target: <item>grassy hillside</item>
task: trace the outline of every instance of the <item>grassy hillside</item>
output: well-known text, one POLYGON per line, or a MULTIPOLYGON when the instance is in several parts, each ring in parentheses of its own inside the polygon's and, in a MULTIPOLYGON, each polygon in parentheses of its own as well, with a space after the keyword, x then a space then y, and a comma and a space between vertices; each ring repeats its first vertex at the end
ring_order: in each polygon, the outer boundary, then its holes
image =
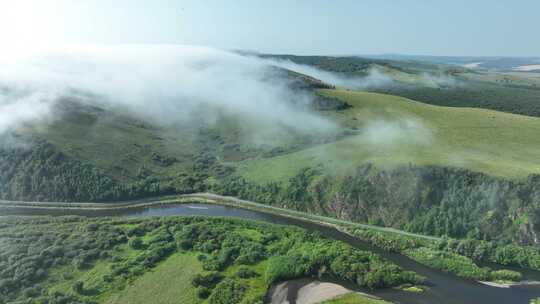
POLYGON ((338 141, 271 158, 262 158, 243 161, 240 166, 242 174, 246 179, 259 182, 286 180, 298 173, 302 168, 320 166, 329 172, 340 172, 369 162, 385 168, 409 164, 446 166, 463 168, 500 177, 523 178, 530 174, 540 173, 540 163, 537 158, 540 152, 540 119, 481 109, 440 107, 428 105, 403 98, 381 94, 340 90, 323 90, 322 94, 344 100, 353 107, 334 115, 334 119, 338 120, 351 129, 352 135, 338 141))
MULTIPOLYGON (((113 201, 175 193, 208 192, 237 196, 259 202, 356 221, 394 227, 418 233, 510 241, 539 246, 537 235, 540 231, 540 190, 538 186, 540 139, 540 119, 483 109, 434 106, 391 95, 330 89, 317 90, 322 101, 313 112, 333 125, 332 131, 321 134, 316 128, 302 131, 259 124, 256 118, 246 119, 231 113, 217 113, 211 123, 198 123, 198 119, 179 125, 166 125, 143 121, 123 109, 91 106, 68 100, 57 104, 58 118, 43 125, 27 125, 17 131, 21 138, 31 138, 38 143, 0 152, 0 198, 22 200, 82 201, 88 200, 113 201)), ((309 79, 307 88, 321 84, 309 79)))
MULTIPOLYGON (((354 81, 349 83, 349 88, 360 87, 371 91, 405 97, 429 104, 445 106, 483 108, 536 117, 540 116, 540 85, 538 73, 517 72, 507 71, 503 72, 491 71, 476 71, 455 65, 456 61, 450 59, 451 65, 445 60, 439 61, 432 58, 425 58, 389 57, 397 60, 377 58, 317 56, 265 55, 263 57, 292 61, 298 64, 307 65, 348 78, 354 78, 354 81), (378 73, 377 77, 370 79, 369 75, 375 69, 378 73)), ((477 58, 475 62, 482 62, 488 65, 498 62, 494 58, 483 60, 477 58)), ((521 60, 532 61, 525 58, 501 59, 501 63, 507 60, 512 62, 521 60)))
MULTIPOLYGON (((286 180, 297 173, 300 168, 325 163, 327 169, 337 171, 368 162, 383 166, 407 164, 450 166, 464 168, 500 177, 521 178, 540 171, 540 165, 533 160, 539 149, 535 134, 539 130, 536 120, 481 110, 437 108, 392 96, 326 89, 315 102, 321 116, 325 116, 338 126, 338 132, 331 134, 300 134, 292 130, 271 131, 260 140, 261 130, 272 130, 272 126, 260 126, 259 122, 241 120, 233 114, 217 113, 208 124, 203 112, 195 122, 157 127, 155 123, 142 121, 122 109, 108 109, 81 104, 75 100, 67 99, 59 103, 55 109, 59 118, 43 126, 29 126, 19 133, 43 139, 67 156, 96 168, 116 182, 131 183, 150 178, 158 182, 168 182, 171 189, 189 189, 193 187, 170 179, 185 179, 183 175, 200 175, 199 179, 225 176, 237 167, 243 177, 256 182, 286 180), (381 141, 377 129, 382 129, 381 141)), ((424 102, 442 105, 485 107, 533 115, 538 107, 538 79, 517 73, 476 73, 433 64, 347 57, 264 55, 267 57, 293 61, 336 73, 366 75, 373 67, 399 84, 377 90, 405 96, 415 97, 424 102), (441 88, 436 75, 465 84, 441 88), (476 102, 477 97, 487 102, 476 102)), ((309 95, 315 89, 333 87, 314 78, 294 72, 275 68, 277 73, 289 79, 295 90, 305 90, 309 95)))
POLYGON ((372 93, 328 90, 321 93, 345 100, 353 107, 334 115, 349 131, 349 136, 337 141, 270 158, 249 159, 239 164, 238 171, 247 181, 260 185, 254 188, 242 183, 233 194, 257 201, 315 213, 330 215, 355 221, 393 227, 419 233, 515 242, 538 246, 537 234, 540 229, 540 192, 538 180, 539 166, 536 156, 540 151, 539 137, 540 119, 482 109, 439 107, 416 102, 403 98, 372 93))
MULTIPOLYGON (((107 109, 89 106, 73 101, 62 101, 54 110, 59 113, 59 118, 44 125, 30 125, 18 131, 23 136, 30 136, 46 140, 68 156, 88 162, 120 181, 134 181, 148 176, 167 178, 181 172, 203 171, 193 167, 216 162, 223 165, 258 156, 266 157, 285 153, 335 138, 335 133, 322 134, 310 134, 296 130, 281 129, 263 125, 258 121, 245 119, 230 113, 212 113, 212 109, 207 110, 214 115, 211 123, 202 113, 198 120, 194 117, 192 122, 158 127, 159 122, 153 123, 143 121, 121 109, 107 109)), ((339 100, 321 97, 317 101, 329 107, 334 102, 341 108, 348 107, 339 100)), ((227 168, 214 168, 213 175, 221 175, 227 168)), ((336 112, 325 108, 325 112, 336 112)))
POLYGON ((0 152, 0 194, 3 199, 68 201, 79 200, 112 201, 174 193, 209 192, 237 196, 259 202, 356 221, 394 227, 418 233, 511 241, 537 246, 540 229, 540 192, 537 176, 529 176, 540 173, 540 164, 537 160, 540 150, 540 119, 481 109, 432 106, 400 97, 373 93, 338 90, 319 90, 325 100, 336 100, 348 105, 338 110, 323 110, 316 113, 336 125, 332 134, 304 133, 282 130, 263 143, 245 139, 256 131, 250 121, 240 121, 233 115, 222 115, 211 125, 155 126, 113 109, 108 110, 69 103, 61 105, 64 115, 51 123, 35 127, 28 126, 18 132, 44 143, 0 152))
POLYGON ((480 109, 437 107, 390 95, 340 90, 321 90, 320 94, 331 99, 339 99, 351 106, 338 111, 325 111, 318 114, 334 122, 340 129, 340 135, 336 137, 289 133, 276 133, 273 140, 260 145, 245 139, 250 136, 249 122, 241 122, 230 116, 223 116, 212 126, 184 126, 156 127, 126 115, 100 109, 68 104, 63 117, 44 127, 28 128, 23 132, 44 139, 66 155, 94 166, 116 180, 123 182, 131 182, 150 177, 160 180, 169 180, 183 174, 199 174, 217 177, 226 175, 236 168, 243 177, 253 182, 286 181, 305 167, 322 165, 327 171, 337 173, 368 162, 383 167, 413 164, 457 167, 501 177, 523 178, 530 174, 540 172, 540 164, 536 158, 540 149, 540 119, 480 109))

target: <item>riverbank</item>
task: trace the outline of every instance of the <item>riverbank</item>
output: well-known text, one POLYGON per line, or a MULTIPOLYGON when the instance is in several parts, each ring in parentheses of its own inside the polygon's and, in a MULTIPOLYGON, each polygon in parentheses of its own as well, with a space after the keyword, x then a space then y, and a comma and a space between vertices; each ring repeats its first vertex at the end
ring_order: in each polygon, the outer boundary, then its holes
MULTIPOLYGON (((332 228, 353 238, 360 236, 354 231, 360 229, 394 236, 391 238, 385 238, 383 243, 396 242, 396 238, 400 239, 407 239, 412 238, 420 240, 426 244, 432 244, 441 239, 436 237, 421 235, 407 232, 396 229, 356 223, 324 216, 310 214, 303 212, 266 205, 229 196, 223 196, 210 193, 195 193, 180 195, 164 196, 148 199, 111 203, 81 203, 47 202, 0 201, 0 209, 25 210, 78 210, 101 211, 123 210, 180 204, 199 203, 219 205, 255 211, 332 228)), ((416 255, 406 254, 409 258, 426 266, 468 279, 477 281, 486 284, 485 276, 465 273, 458 269, 442 267, 444 263, 431 261, 427 262, 423 259, 417 259, 416 255)), ((374 246, 383 250, 393 252, 380 244, 369 239, 360 238, 374 246)), ((506 284, 492 283, 488 286, 506 288, 506 284)), ((479 269, 470 259, 467 266, 473 266, 479 269)), ((468 258, 459 256, 463 261, 468 258)), ((476 271, 472 274, 480 272, 476 271)))
MULTIPOLYGON (((428 279, 426 283, 428 288, 422 293, 405 292, 397 289, 369 290, 366 291, 386 300, 399 303, 404 302, 423 304, 439 303, 443 304, 468 303, 472 302, 481 304, 526 303, 529 299, 537 297, 540 292, 537 286, 522 286, 514 288, 496 288, 478 283, 474 281, 461 279, 455 276, 420 264, 400 254, 389 251, 383 246, 378 248, 356 237, 340 232, 331 225, 320 225, 308 220, 294 219, 294 217, 251 210, 238 206, 215 203, 205 203, 197 204, 192 200, 185 204, 167 204, 150 206, 146 208, 130 208, 123 210, 101 212, 89 211, 55 209, 51 210, 18 210, 12 215, 81 215, 86 217, 90 220, 101 217, 108 218, 112 216, 119 221, 131 221, 137 218, 169 216, 185 216, 237 218, 268 222, 274 224, 299 226, 309 231, 316 231, 327 238, 342 241, 355 248, 376 253, 404 269, 411 270, 428 279), (456 289, 461 292, 456 294, 456 289)), ((23 221, 26 217, 16 218, 12 221, 23 221)), ((62 218, 55 219, 50 220, 62 220, 62 218)), ((288 229, 284 225, 282 229, 288 229)), ((0 217, 7 219, 11 217, 0 217)))
POLYGON ((287 209, 258 203, 229 196, 225 196, 209 193, 195 193, 191 194, 185 194, 165 196, 161 196, 153 198, 129 201, 104 203, 84 202, 38 202, 16 201, 0 200, 0 208, 14 208, 50 210, 54 209, 104 210, 118 210, 132 208, 139 208, 171 204, 196 203, 216 204, 235 207, 269 213, 282 216, 288 216, 296 219, 305 220, 319 224, 329 225, 333 227, 338 227, 335 225, 345 225, 351 227, 355 227, 393 233, 432 240, 437 240, 441 238, 436 237, 412 233, 392 228, 356 223, 344 220, 287 209))
POLYGON ((335 300, 349 294, 355 294, 367 299, 382 300, 382 299, 374 295, 353 290, 339 284, 330 282, 322 282, 317 280, 304 278, 286 281, 272 286, 269 291, 266 300, 268 304, 282 304, 286 303, 305 304, 310 304, 325 303, 330 300, 335 300))
MULTIPOLYGON (((416 284, 421 278, 374 254, 294 226, 284 226, 258 221, 241 220, 222 217, 169 217, 165 220, 160 217, 91 217, 12 216, 0 218, 0 255, 14 262, 0 276, 2 283, 19 277, 18 284, 7 285, 13 291, 0 293, 0 303, 22 302, 32 299, 40 303, 103 303, 118 295, 118 303, 173 303, 160 297, 171 299, 174 286, 181 288, 192 295, 184 303, 200 303, 207 299, 209 303, 261 303, 269 285, 291 278, 314 277, 322 273, 342 284, 373 290, 395 287, 404 284, 416 284), (180 272, 177 261, 193 272, 172 283, 180 272), (21 254, 13 248, 30 247, 40 249, 21 254), (56 290, 69 297, 61 301, 56 299, 56 290), (369 269, 378 269, 382 272, 374 276, 369 269), (133 286, 147 286, 143 291, 133 286), (35 293, 27 293, 28 288, 35 289, 35 293), (42 274, 34 278, 36 272, 42 274)), ((321 292, 320 296, 333 295, 332 290, 307 289, 307 298, 316 290, 321 292)))
POLYGON ((512 282, 508 282, 502 283, 502 282, 482 281, 477 281, 480 283, 488 286, 500 288, 510 288, 514 286, 519 286, 536 285, 540 285, 540 281, 528 281, 512 282))

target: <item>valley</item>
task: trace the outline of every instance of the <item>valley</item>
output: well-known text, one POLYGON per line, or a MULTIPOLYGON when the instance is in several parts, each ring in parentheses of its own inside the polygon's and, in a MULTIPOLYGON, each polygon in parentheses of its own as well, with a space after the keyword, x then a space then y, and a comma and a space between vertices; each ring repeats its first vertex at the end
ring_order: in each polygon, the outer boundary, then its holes
POLYGON ((2 164, 0 192, 5 199, 39 201, 115 201, 182 193, 205 192, 236 196, 266 204, 359 222, 375 224, 430 235, 486 239, 534 245, 539 217, 536 204, 540 191, 536 182, 540 168, 536 159, 540 146, 537 134, 540 130, 539 118, 481 109, 433 106, 396 96, 340 89, 315 89, 314 94, 337 104, 348 104, 345 108, 316 112, 334 127, 325 134, 276 130, 263 145, 249 138, 262 135, 254 129, 238 123, 234 116, 224 115, 211 125, 160 126, 151 124, 115 110, 87 106, 70 100, 58 105, 63 116, 48 124, 36 126, 30 124, 16 131, 21 141, 30 139, 35 148, 28 150, 22 148, 8 149, 1 153, 2 164), (41 171, 34 170, 41 163, 41 171))
POLYGON ((157 0, 153 1, 59 0, 0 1, 0 278, 0 304, 540 304, 540 41, 537 37, 539 1, 341 1, 157 0))
POLYGON ((285 118, 259 116, 259 109, 243 112, 212 100, 189 108, 187 114, 173 106, 170 114, 189 117, 160 119, 119 104, 79 94, 61 97, 51 104, 51 119, 24 122, 1 136, 5 143, 0 149, 0 242, 7 244, 0 260, 5 267, 0 293, 8 301, 38 303, 144 303, 155 299, 164 303, 273 303, 269 291, 281 282, 292 287, 275 295, 305 301, 302 290, 321 283, 332 297, 317 299, 331 303, 462 303, 473 300, 477 303, 526 302, 537 297, 540 266, 539 232, 540 222, 540 166, 536 157, 540 151, 540 122, 533 102, 523 97, 525 108, 500 107, 517 89, 536 99, 536 77, 516 72, 476 72, 451 66, 353 58, 269 56, 273 67, 264 70, 262 84, 275 77, 284 83, 283 90, 295 97, 276 104, 285 118), (346 259, 338 254, 340 250, 366 256, 349 272, 332 263, 346 259), (495 87, 494 104, 487 105, 475 97, 474 89, 495 87), (202 240, 187 247, 175 235, 194 225, 198 227, 189 234, 202 240), (444 102, 453 89, 472 98, 467 105, 444 102), (280 231, 283 245, 260 239, 269 231, 280 231), (235 242, 260 242, 246 252, 230 244, 235 242), (52 240, 37 231, 48 228, 60 239, 52 240), (243 254, 250 256, 258 251, 256 261, 245 264, 243 254), (7 267, 15 253, 19 250, 20 263, 7 267), (40 275, 32 278, 23 275, 39 270, 40 275), (33 249, 28 240, 44 243, 33 249), (144 227, 144 232, 132 232, 133 227, 144 227), (74 241, 86 237, 87 245, 74 241), (355 87, 364 80, 371 85, 355 87), (407 98, 412 91, 419 100, 407 98), (67 263, 72 257, 81 262, 67 263))

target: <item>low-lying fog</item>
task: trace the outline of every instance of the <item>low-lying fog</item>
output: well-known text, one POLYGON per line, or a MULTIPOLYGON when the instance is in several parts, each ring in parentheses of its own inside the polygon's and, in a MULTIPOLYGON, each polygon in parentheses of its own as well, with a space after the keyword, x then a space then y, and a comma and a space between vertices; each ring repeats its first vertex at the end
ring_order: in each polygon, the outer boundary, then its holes
MULTIPOLYGON (((99 46, 69 47, 16 58, 1 58, 0 63, 0 135, 26 122, 52 121, 56 118, 53 105, 62 97, 76 97, 82 102, 117 108, 155 124, 167 126, 182 123, 212 124, 220 115, 233 115, 240 121, 245 121, 260 142, 275 132, 296 132, 314 135, 334 134, 338 129, 335 124, 319 115, 308 106, 314 98, 313 94, 291 88, 289 79, 272 67, 277 66, 309 75, 334 85, 357 89, 391 84, 393 80, 376 70, 371 70, 368 76, 361 78, 347 78, 336 74, 289 62, 246 56, 231 52, 203 47, 170 45, 127 45, 123 46, 99 46)), ((375 143, 388 137, 388 129, 395 130, 394 124, 382 122, 374 125, 383 133, 380 138, 373 126, 366 131, 375 143)), ((397 136, 393 130, 389 140, 397 136)))
POLYGON ((172 124, 181 121, 189 121, 197 113, 204 113, 207 122, 212 123, 215 113, 231 113, 243 119, 258 122, 263 126, 281 126, 299 131, 331 131, 334 127, 332 123, 308 111, 305 106, 311 102, 311 95, 288 88, 289 80, 276 73, 269 63, 263 60, 214 49, 188 46, 120 46, 114 47, 71 48, 18 59, 0 66, 0 133, 23 122, 55 118, 50 106, 61 96, 77 96, 85 102, 99 103, 104 106, 122 106, 133 113, 158 124, 172 124))

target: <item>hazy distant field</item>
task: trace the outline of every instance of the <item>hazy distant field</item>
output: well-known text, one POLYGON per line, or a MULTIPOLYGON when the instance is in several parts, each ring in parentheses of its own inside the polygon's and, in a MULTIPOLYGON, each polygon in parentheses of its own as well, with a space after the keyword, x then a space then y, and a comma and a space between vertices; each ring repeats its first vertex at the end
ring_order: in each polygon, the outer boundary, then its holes
POLYGON ((522 71, 529 71, 540 70, 540 65, 538 64, 536 65, 525 65, 516 67, 515 70, 522 71))

